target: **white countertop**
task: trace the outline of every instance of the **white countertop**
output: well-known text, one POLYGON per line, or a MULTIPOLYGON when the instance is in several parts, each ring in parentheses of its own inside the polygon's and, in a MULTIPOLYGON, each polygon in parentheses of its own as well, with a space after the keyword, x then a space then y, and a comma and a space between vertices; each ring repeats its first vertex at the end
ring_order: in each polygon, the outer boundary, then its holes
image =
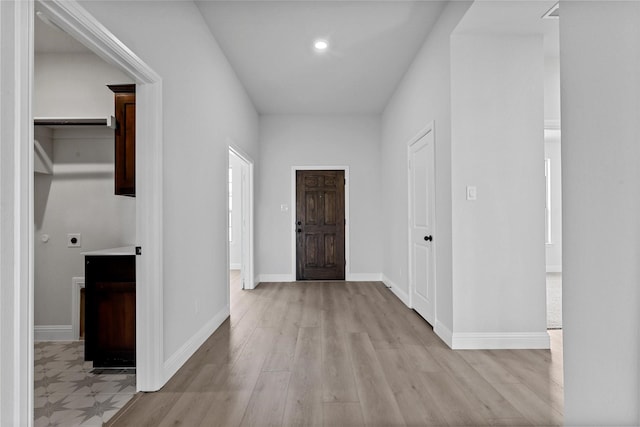
POLYGON ((128 246, 124 247, 112 248, 107 249, 97 250, 93 251, 81 252, 81 255, 90 256, 114 256, 131 255, 135 255, 135 246, 128 246))

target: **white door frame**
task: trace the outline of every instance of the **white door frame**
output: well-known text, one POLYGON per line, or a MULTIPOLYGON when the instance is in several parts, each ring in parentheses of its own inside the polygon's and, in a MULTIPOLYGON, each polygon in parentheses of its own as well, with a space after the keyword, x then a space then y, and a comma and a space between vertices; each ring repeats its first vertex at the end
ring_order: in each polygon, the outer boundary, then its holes
POLYGON ((296 174, 297 170, 340 170, 344 171, 345 185, 344 191, 345 227, 345 281, 353 280, 350 270, 350 237, 350 227, 349 188, 350 184, 349 173, 349 166, 291 166, 291 205, 290 209, 291 227, 291 264, 292 272, 290 277, 290 281, 296 281, 296 240, 297 236, 296 229, 297 229, 296 222, 297 209, 296 174))
MULTIPOLYGON (((238 157, 244 164, 243 169, 246 168, 247 174, 247 179, 241 183, 241 187, 242 207, 241 212, 242 216, 241 251, 241 271, 244 289, 249 290, 254 289, 257 282, 254 272, 254 166, 254 160, 240 148, 232 142, 229 145, 229 151, 238 157)), ((229 237, 227 234, 227 265, 229 265, 230 253, 229 237)), ((230 293, 227 285, 227 299, 229 303, 230 293)), ((229 283, 229 274, 227 271, 227 283, 229 283)), ((227 205, 229 199, 227 196, 227 205)), ((227 230, 229 228, 227 223, 227 230)))
MULTIPOLYGON (((409 304, 409 308, 414 308, 413 298, 413 294, 415 286, 415 280, 413 276, 413 266, 411 261, 412 241, 411 219, 412 205, 412 199, 411 168, 407 167, 408 198, 408 220, 407 224, 408 248, 407 258, 408 266, 409 292, 408 298, 409 304)), ((434 261, 433 265, 434 271, 433 276, 434 280, 433 287, 434 294, 433 298, 434 302, 433 323, 434 328, 437 322, 437 297, 436 264, 437 254, 436 250, 437 242, 437 237, 435 232, 436 226, 435 206, 431 206, 432 212, 432 224, 434 238, 431 245, 434 261)), ((411 156, 411 146, 430 133, 434 134, 434 155, 435 153, 435 124, 433 121, 429 123, 412 138, 407 142, 407 166, 410 164, 411 156)), ((435 163, 434 170, 430 172, 433 176, 435 185, 435 163)), ((433 200, 435 204, 435 198, 436 186, 434 185, 434 193, 433 200)))
POLYGON ((33 244, 33 127, 31 101, 33 74, 33 26, 34 6, 32 1, 0 1, 0 93, 0 178, 0 426, 33 425, 33 244))
POLYGON ((150 391, 159 389, 164 383, 163 325, 162 222, 162 80, 159 76, 74 0, 0 1, 0 40, 2 44, 0 55, 0 85, 3 95, 0 101, 0 134, 2 138, 0 161, 1 210, 0 215, 0 274, 2 294, 0 301, 0 424, 30 426, 33 422, 33 184, 33 115, 32 108, 34 53, 34 13, 36 8, 54 23, 106 61, 122 70, 137 83, 137 110, 136 185, 138 191, 136 221, 138 243, 143 249, 143 255, 137 258, 136 338, 137 354, 137 390, 150 391))

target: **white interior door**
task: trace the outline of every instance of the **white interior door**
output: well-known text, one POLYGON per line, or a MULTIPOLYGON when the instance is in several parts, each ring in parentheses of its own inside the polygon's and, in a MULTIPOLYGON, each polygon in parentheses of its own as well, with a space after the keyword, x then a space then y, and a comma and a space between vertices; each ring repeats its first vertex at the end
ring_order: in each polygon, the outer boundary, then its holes
POLYGON ((424 135, 409 145, 409 217, 410 299, 412 307, 426 320, 433 325, 435 317, 435 261, 434 210, 434 190, 435 186, 434 167, 434 141, 433 128, 429 128, 424 135))

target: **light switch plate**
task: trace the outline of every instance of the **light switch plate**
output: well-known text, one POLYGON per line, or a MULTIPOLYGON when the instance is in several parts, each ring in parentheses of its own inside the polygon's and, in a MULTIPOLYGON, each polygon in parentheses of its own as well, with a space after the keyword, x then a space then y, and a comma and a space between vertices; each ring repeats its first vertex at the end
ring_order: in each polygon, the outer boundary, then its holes
POLYGON ((81 233, 69 233, 67 236, 67 244, 69 248, 80 248, 81 246, 81 233))

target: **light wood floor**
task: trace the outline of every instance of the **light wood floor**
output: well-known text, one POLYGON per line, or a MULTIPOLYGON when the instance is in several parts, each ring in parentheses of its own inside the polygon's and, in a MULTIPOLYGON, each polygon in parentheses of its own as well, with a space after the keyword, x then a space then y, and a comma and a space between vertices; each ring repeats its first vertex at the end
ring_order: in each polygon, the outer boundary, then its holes
POLYGON ((553 350, 453 351, 443 344, 424 320, 405 306, 380 282, 310 282, 306 283, 263 283, 254 291, 233 290, 231 316, 159 392, 140 393, 109 422, 114 426, 243 426, 250 425, 269 426, 292 425, 357 426, 363 425, 462 426, 496 425, 511 426, 563 425, 562 331, 551 331, 553 350))

